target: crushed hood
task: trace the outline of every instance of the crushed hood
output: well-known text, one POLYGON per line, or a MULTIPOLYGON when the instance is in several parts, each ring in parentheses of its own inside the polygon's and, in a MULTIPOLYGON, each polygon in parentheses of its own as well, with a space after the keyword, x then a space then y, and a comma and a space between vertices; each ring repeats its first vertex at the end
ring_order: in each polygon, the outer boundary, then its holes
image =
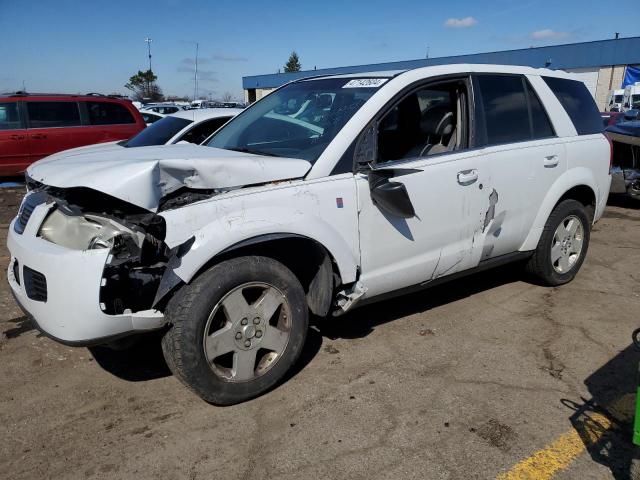
POLYGON ((75 149, 50 156, 31 165, 27 170, 27 176, 46 185, 60 188, 85 187, 99 191, 151 211, 156 211, 162 197, 183 187, 198 189, 216 189, 237 187, 302 177, 310 170, 311 164, 306 160, 248 154, 196 145, 173 145, 127 148, 112 144, 111 147, 95 149, 75 149))

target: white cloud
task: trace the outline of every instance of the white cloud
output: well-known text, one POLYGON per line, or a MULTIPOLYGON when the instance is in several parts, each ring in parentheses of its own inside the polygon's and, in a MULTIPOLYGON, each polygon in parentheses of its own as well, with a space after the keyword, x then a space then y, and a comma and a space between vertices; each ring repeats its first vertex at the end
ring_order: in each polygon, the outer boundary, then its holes
POLYGON ((568 32, 559 31, 555 31, 551 29, 544 29, 542 30, 536 31, 531 34, 531 38, 535 40, 548 40, 563 39, 569 37, 571 34, 568 32))
POLYGON ((455 18, 449 18, 444 24, 445 27, 452 28, 465 28, 473 26, 479 22, 473 17, 469 16, 470 17, 460 18, 461 19, 455 18))

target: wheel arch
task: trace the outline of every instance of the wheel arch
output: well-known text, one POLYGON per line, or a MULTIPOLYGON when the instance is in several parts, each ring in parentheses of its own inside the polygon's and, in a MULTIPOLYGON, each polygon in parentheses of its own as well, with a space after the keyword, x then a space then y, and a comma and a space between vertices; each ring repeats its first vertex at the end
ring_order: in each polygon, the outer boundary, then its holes
POLYGON ((300 281, 305 292, 307 303, 312 313, 318 316, 323 317, 329 314, 334 296, 335 289, 343 283, 343 278, 336 258, 323 243, 310 237, 296 233, 288 232, 275 232, 266 234, 260 234, 235 242, 209 258, 190 274, 188 280, 180 278, 184 283, 188 283, 214 265, 232 258, 255 255, 266 256, 278 261, 290 269, 300 281))
POLYGON ((566 172, 560 177, 554 183, 547 193, 539 208, 533 224, 525 240, 519 250, 524 251, 535 250, 547 220, 555 207, 562 201, 568 199, 574 199, 581 202, 586 207, 591 220, 593 221, 594 210, 598 203, 600 195, 598 185, 591 170, 586 168, 575 168, 566 172))

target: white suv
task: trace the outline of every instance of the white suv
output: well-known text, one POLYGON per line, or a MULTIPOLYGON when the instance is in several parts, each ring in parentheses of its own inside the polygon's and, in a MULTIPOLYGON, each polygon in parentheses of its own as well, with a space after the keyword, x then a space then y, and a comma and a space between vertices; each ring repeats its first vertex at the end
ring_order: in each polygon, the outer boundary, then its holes
POLYGON ((610 146, 603 134, 599 112, 585 85, 560 72, 520 67, 485 65, 447 65, 412 70, 303 79, 281 87, 237 116, 202 145, 172 145, 70 155, 32 165, 28 171, 29 190, 7 238, 12 260, 7 277, 16 298, 44 332, 64 343, 79 345, 115 342, 119 337, 155 329, 165 329, 162 344, 167 363, 176 376, 209 403, 230 404, 251 398, 273 387, 295 363, 304 345, 310 312, 318 316, 339 315, 359 305, 509 261, 525 260, 528 271, 550 286, 571 281, 586 256, 591 226, 603 213, 610 186, 610 146))

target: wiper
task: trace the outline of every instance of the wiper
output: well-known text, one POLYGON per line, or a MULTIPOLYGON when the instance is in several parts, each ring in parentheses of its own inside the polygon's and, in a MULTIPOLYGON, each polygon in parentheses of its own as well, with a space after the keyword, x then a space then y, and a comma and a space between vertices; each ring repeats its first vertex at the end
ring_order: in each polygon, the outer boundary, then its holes
POLYGON ((281 156, 270 152, 265 152, 244 147, 234 147, 232 148, 227 148, 227 150, 229 150, 244 153, 267 156, 275 157, 279 157, 281 156))

